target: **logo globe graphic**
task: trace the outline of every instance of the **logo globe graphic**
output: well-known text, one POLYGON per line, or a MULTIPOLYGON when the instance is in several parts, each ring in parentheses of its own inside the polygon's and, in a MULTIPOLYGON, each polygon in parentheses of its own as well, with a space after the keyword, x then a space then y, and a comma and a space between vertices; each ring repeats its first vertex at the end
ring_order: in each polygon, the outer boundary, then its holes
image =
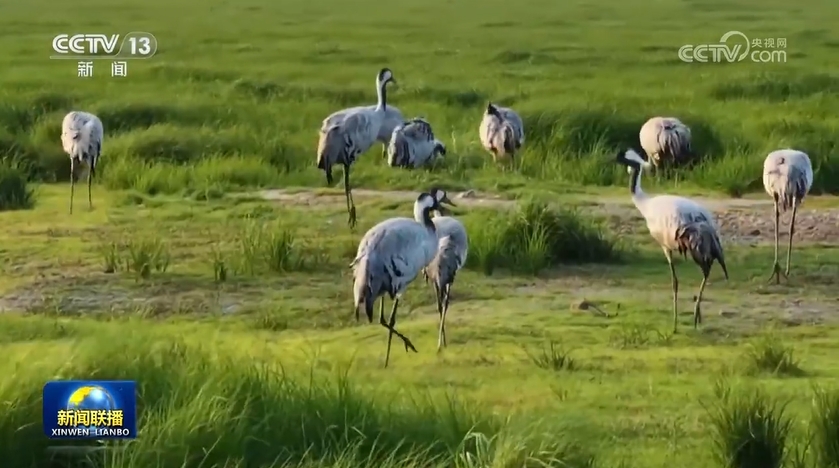
MULTIPOLYGON (((105 389, 99 386, 85 386, 77 389, 70 395, 67 402, 66 409, 71 410, 105 411, 116 410, 116 405, 113 396, 105 389)), ((96 420, 92 420, 89 425, 78 425, 79 429, 83 427, 95 431, 96 427, 96 420)))

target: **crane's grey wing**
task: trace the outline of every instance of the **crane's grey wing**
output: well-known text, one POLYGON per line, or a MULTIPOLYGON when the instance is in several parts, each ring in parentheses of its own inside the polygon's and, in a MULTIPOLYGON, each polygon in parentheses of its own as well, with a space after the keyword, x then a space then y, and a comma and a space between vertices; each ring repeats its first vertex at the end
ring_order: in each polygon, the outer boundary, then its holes
POLYGON ((447 216, 438 216, 432 219, 437 229, 438 236, 440 240, 440 246, 445 238, 455 252, 459 262, 458 268, 460 268, 466 263, 468 252, 468 236, 465 227, 460 221, 455 218, 447 216))
POLYGON ((352 264, 354 266, 365 260, 381 265, 381 267, 390 278, 390 282, 395 290, 401 292, 434 257, 433 244, 430 253, 428 243, 429 238, 427 229, 412 219, 403 218, 391 220, 392 222, 376 231, 364 244, 359 246, 359 254, 352 264))
POLYGON ((434 134, 431 125, 424 119, 417 117, 405 122, 403 129, 403 132, 407 138, 420 142, 429 142, 434 140, 434 134))
POLYGON ((353 114, 366 109, 366 107, 362 106, 353 107, 344 109, 335 112, 326 117, 323 121, 321 127, 321 132, 325 132, 331 127, 339 125, 349 116, 353 114))
POLYGON ((353 264, 361 257, 374 250, 379 248, 379 245, 383 243, 383 237, 387 234, 395 229, 400 229, 405 225, 411 223, 417 224, 414 219, 403 217, 391 218, 381 222, 369 229, 362 238, 358 246, 356 257, 353 262, 353 264))
POLYGON ((725 262, 723 248, 718 234, 714 226, 706 222, 695 222, 684 225, 677 231, 675 237, 679 253, 685 256, 690 253, 693 259, 697 264, 701 265, 705 264, 710 265, 715 259, 720 264, 726 278, 728 278, 727 268, 725 262))
POLYGON ((393 132, 387 148, 389 166, 394 167, 405 167, 411 164, 411 160, 410 145, 411 143, 404 133, 404 127, 396 127, 393 132))
POLYGON ((662 125, 657 134, 658 145, 664 153, 676 157, 684 157, 691 151, 691 133, 688 127, 676 118, 662 119, 662 125))
POLYGON ((766 190, 770 195, 778 197, 779 206, 785 211, 801 201, 806 195, 811 187, 813 176, 812 167, 808 157, 803 153, 793 150, 780 150, 769 154, 764 164, 764 170, 763 179, 766 190))
POLYGON ((696 223, 705 223, 714 229, 716 229, 716 222, 714 217, 710 212, 700 205, 694 203, 689 210, 680 210, 679 214, 681 219, 681 225, 684 225, 696 223))
POLYGON ((485 113, 481 122, 479 129, 480 139, 483 147, 488 150, 492 149, 494 146, 494 141, 501 130, 500 122, 498 118, 492 115, 485 113))
MULTIPOLYGON (((382 123, 377 136, 377 140, 385 143, 389 143, 393 131, 404 123, 404 118, 402 112, 398 109, 388 105, 385 110, 385 115, 382 121, 382 123)), ((375 110, 376 106, 369 106, 370 111, 375 110)))
POLYGON ((509 122, 513 128, 515 137, 519 145, 519 146, 523 145, 525 139, 524 134, 524 127, 523 122, 521 118, 516 112, 511 109, 507 108, 502 108, 501 111, 503 115, 505 120, 509 122))

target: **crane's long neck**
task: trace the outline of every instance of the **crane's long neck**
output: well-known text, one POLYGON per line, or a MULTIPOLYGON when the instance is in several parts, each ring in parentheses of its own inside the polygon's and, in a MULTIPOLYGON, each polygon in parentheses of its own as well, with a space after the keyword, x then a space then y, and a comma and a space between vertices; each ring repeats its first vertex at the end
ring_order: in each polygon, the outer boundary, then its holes
POLYGON ((436 230, 435 224, 433 222, 431 218, 431 208, 420 203, 416 203, 414 207, 414 216, 416 221, 424 226, 432 232, 436 230))
POLYGON ((639 165, 638 167, 632 167, 630 173, 630 190, 634 204, 640 209, 642 204, 647 200, 647 196, 641 187, 641 175, 643 171, 639 165))
POLYGON ((386 110, 387 93, 386 88, 386 82, 377 79, 376 83, 377 89, 377 102, 376 111, 382 111, 386 110))

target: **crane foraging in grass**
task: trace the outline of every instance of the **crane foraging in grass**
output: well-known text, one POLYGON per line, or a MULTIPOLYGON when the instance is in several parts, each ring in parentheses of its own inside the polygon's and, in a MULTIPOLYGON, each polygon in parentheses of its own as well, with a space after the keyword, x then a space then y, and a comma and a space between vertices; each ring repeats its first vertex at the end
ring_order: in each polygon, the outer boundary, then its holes
POLYGON ((763 182, 766 192, 774 199, 775 254, 772 274, 769 279, 779 283, 781 274, 786 278, 789 274, 795 220, 798 208, 808 193, 813 183, 813 170, 809 157, 803 152, 791 149, 783 149, 771 152, 765 160, 763 171, 763 182), (779 221, 781 209, 785 212, 791 208, 792 212, 789 228, 789 233, 787 259, 785 271, 781 272, 778 256, 779 244, 779 221))
POLYGON ((516 112, 509 108, 501 107, 489 102, 484 112, 483 118, 479 128, 479 137, 484 148, 492 154, 495 161, 509 157, 511 161, 515 159, 515 153, 524 145, 524 127, 522 119, 516 112))
POLYGON ((387 149, 388 157, 388 164, 392 167, 414 168, 427 165, 433 162, 438 155, 445 156, 446 152, 445 144, 435 138, 431 125, 424 119, 418 117, 405 122, 394 129, 387 149))
POLYGON ((670 268, 673 296, 673 332, 677 333, 678 317, 677 307, 678 293, 678 280, 674 267, 672 254, 675 249, 685 257, 689 254, 702 271, 703 279, 695 299, 694 318, 694 329, 701 321, 700 303, 712 265, 715 260, 719 263, 727 281, 728 277, 723 250, 713 216, 704 208, 690 199, 669 195, 648 196, 641 188, 640 178, 644 168, 650 167, 649 163, 632 149, 617 154, 617 163, 627 166, 630 177, 630 188, 633 203, 644 217, 650 234, 658 243, 664 252, 670 268))
POLYGON ((690 129, 678 119, 673 117, 652 117, 642 127, 639 134, 640 145, 656 169, 656 173, 658 177, 658 169, 663 165, 680 163, 693 156, 692 143, 692 138, 690 129))
POLYGON ((359 244, 356 256, 350 265, 353 270, 354 282, 353 289, 356 320, 359 320, 361 306, 363 306, 369 322, 373 320, 374 301, 380 298, 380 324, 389 330, 385 366, 388 365, 392 339, 395 334, 404 341, 406 351, 416 349, 409 339, 395 329, 397 311, 400 298, 409 285, 436 256, 438 248, 438 239, 435 225, 431 219, 431 212, 439 209, 441 203, 454 204, 446 198, 439 201, 428 193, 421 193, 414 203, 414 218, 391 218, 376 225, 366 233, 359 244), (393 303, 389 321, 384 320, 384 294, 389 295, 393 303))
MULTIPOLYGON (((439 317, 438 346, 436 351, 440 352, 442 347, 447 346, 445 330, 445 323, 448 311, 452 285, 458 272, 466 263, 468 252, 468 236, 464 225, 454 217, 447 216, 442 206, 436 211, 440 213, 432 218, 439 239, 437 253, 431 263, 423 270, 427 282, 430 279, 434 287, 439 317)), ((440 203, 449 200, 444 190, 435 188, 429 192, 440 203)))
POLYGON ((320 130, 317 154, 317 167, 325 172, 327 183, 331 185, 333 181, 332 170, 334 165, 339 164, 344 166, 344 186, 350 227, 356 226, 356 209, 352 198, 350 184, 350 168, 360 154, 369 150, 379 137, 382 126, 387 117, 387 97, 386 86, 390 83, 397 84, 391 71, 384 67, 377 75, 376 82, 378 101, 375 107, 358 107, 341 110, 329 115, 323 122, 320 130))
POLYGON ((69 211, 72 215, 75 184, 77 176, 76 169, 80 166, 86 166, 87 170, 88 192, 89 209, 93 209, 91 192, 92 181, 101 151, 104 135, 104 130, 101 120, 96 116, 90 113, 78 111, 72 111, 63 118, 61 140, 64 151, 69 155, 71 164, 71 190, 69 211))

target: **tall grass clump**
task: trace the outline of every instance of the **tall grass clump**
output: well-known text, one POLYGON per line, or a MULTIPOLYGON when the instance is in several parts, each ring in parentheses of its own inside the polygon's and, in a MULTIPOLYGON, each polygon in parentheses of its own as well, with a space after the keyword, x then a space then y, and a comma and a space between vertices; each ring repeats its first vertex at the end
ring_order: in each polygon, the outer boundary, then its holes
POLYGON ((308 257, 294 232, 281 226, 274 226, 266 225, 258 220, 247 220, 242 226, 238 240, 239 252, 238 273, 253 276, 263 272, 279 273, 297 271, 311 266, 317 256, 308 257))
POLYGON ((167 271, 171 261, 171 256, 167 245, 157 236, 130 239, 125 246, 127 252, 125 257, 126 269, 134 273, 138 279, 147 279, 151 276, 152 270, 163 274, 167 271))
POLYGON ((100 247, 100 253, 103 264, 103 273, 115 273, 120 268, 121 260, 120 247, 117 242, 111 241, 102 244, 100 247))
POLYGON ((555 371, 575 371, 578 367, 578 363, 571 355, 570 350, 566 349, 561 342, 553 340, 549 340, 540 347, 532 349, 525 348, 525 352, 530 360, 538 367, 546 370, 555 371))
MULTIPOLYGON (((376 467, 401 466, 590 466, 577 463, 561 465, 553 460, 582 460, 584 451, 571 443, 562 433, 527 430, 451 396, 444 398, 417 395, 410 399, 387 396, 354 383, 347 368, 329 371, 315 371, 316 367, 285 369, 276 365, 241 361, 242 356, 226 355, 197 344, 187 344, 175 337, 127 335, 116 328, 98 327, 94 338, 76 343, 71 356, 40 350, 39 355, 26 356, 25 372, 19 366, 14 381, 0 382, 0 399, 8 404, 0 415, 0 452, 4 453, 4 468, 46 466, 46 447, 55 443, 44 437, 41 425, 31 423, 41 419, 40 398, 43 382, 57 378, 132 380, 138 383, 138 439, 106 453, 102 465, 117 468, 239 466, 296 466, 317 461, 319 466, 376 467), (487 464, 462 464, 461 459, 474 459, 478 451, 468 438, 473 431, 486 435, 493 443, 479 455, 487 464), (411 461, 406 465, 395 465, 394 461, 411 461)), ((11 371, 16 363, 2 363, 0 370, 11 371)), ((94 441, 74 441, 78 445, 95 445, 94 441)))
POLYGON ((811 420, 812 452, 815 462, 815 468, 839 468, 839 390, 816 389, 814 394, 812 415, 811 420))
POLYGON ((787 446, 792 426, 792 420, 785 414, 786 404, 773 399, 760 390, 734 392, 731 387, 724 383, 717 383, 715 390, 716 402, 706 407, 709 415, 714 454, 722 468, 781 468, 787 460, 787 446))
POLYGON ((35 204, 35 191, 28 185, 27 173, 21 166, 14 161, 5 158, 0 161, 0 211, 20 210, 33 208, 35 204))
POLYGON ((537 274, 547 268, 566 263, 592 263, 615 262, 621 259, 621 248, 606 234, 598 223, 574 210, 552 207, 544 203, 530 201, 512 211, 493 212, 467 220, 470 236, 470 247, 469 266, 489 274, 499 267, 526 274, 537 274))
POLYGON ((753 375, 764 373, 779 376, 797 377, 805 374, 794 354, 794 348, 785 344, 779 337, 768 334, 749 343, 744 359, 746 372, 753 375))

